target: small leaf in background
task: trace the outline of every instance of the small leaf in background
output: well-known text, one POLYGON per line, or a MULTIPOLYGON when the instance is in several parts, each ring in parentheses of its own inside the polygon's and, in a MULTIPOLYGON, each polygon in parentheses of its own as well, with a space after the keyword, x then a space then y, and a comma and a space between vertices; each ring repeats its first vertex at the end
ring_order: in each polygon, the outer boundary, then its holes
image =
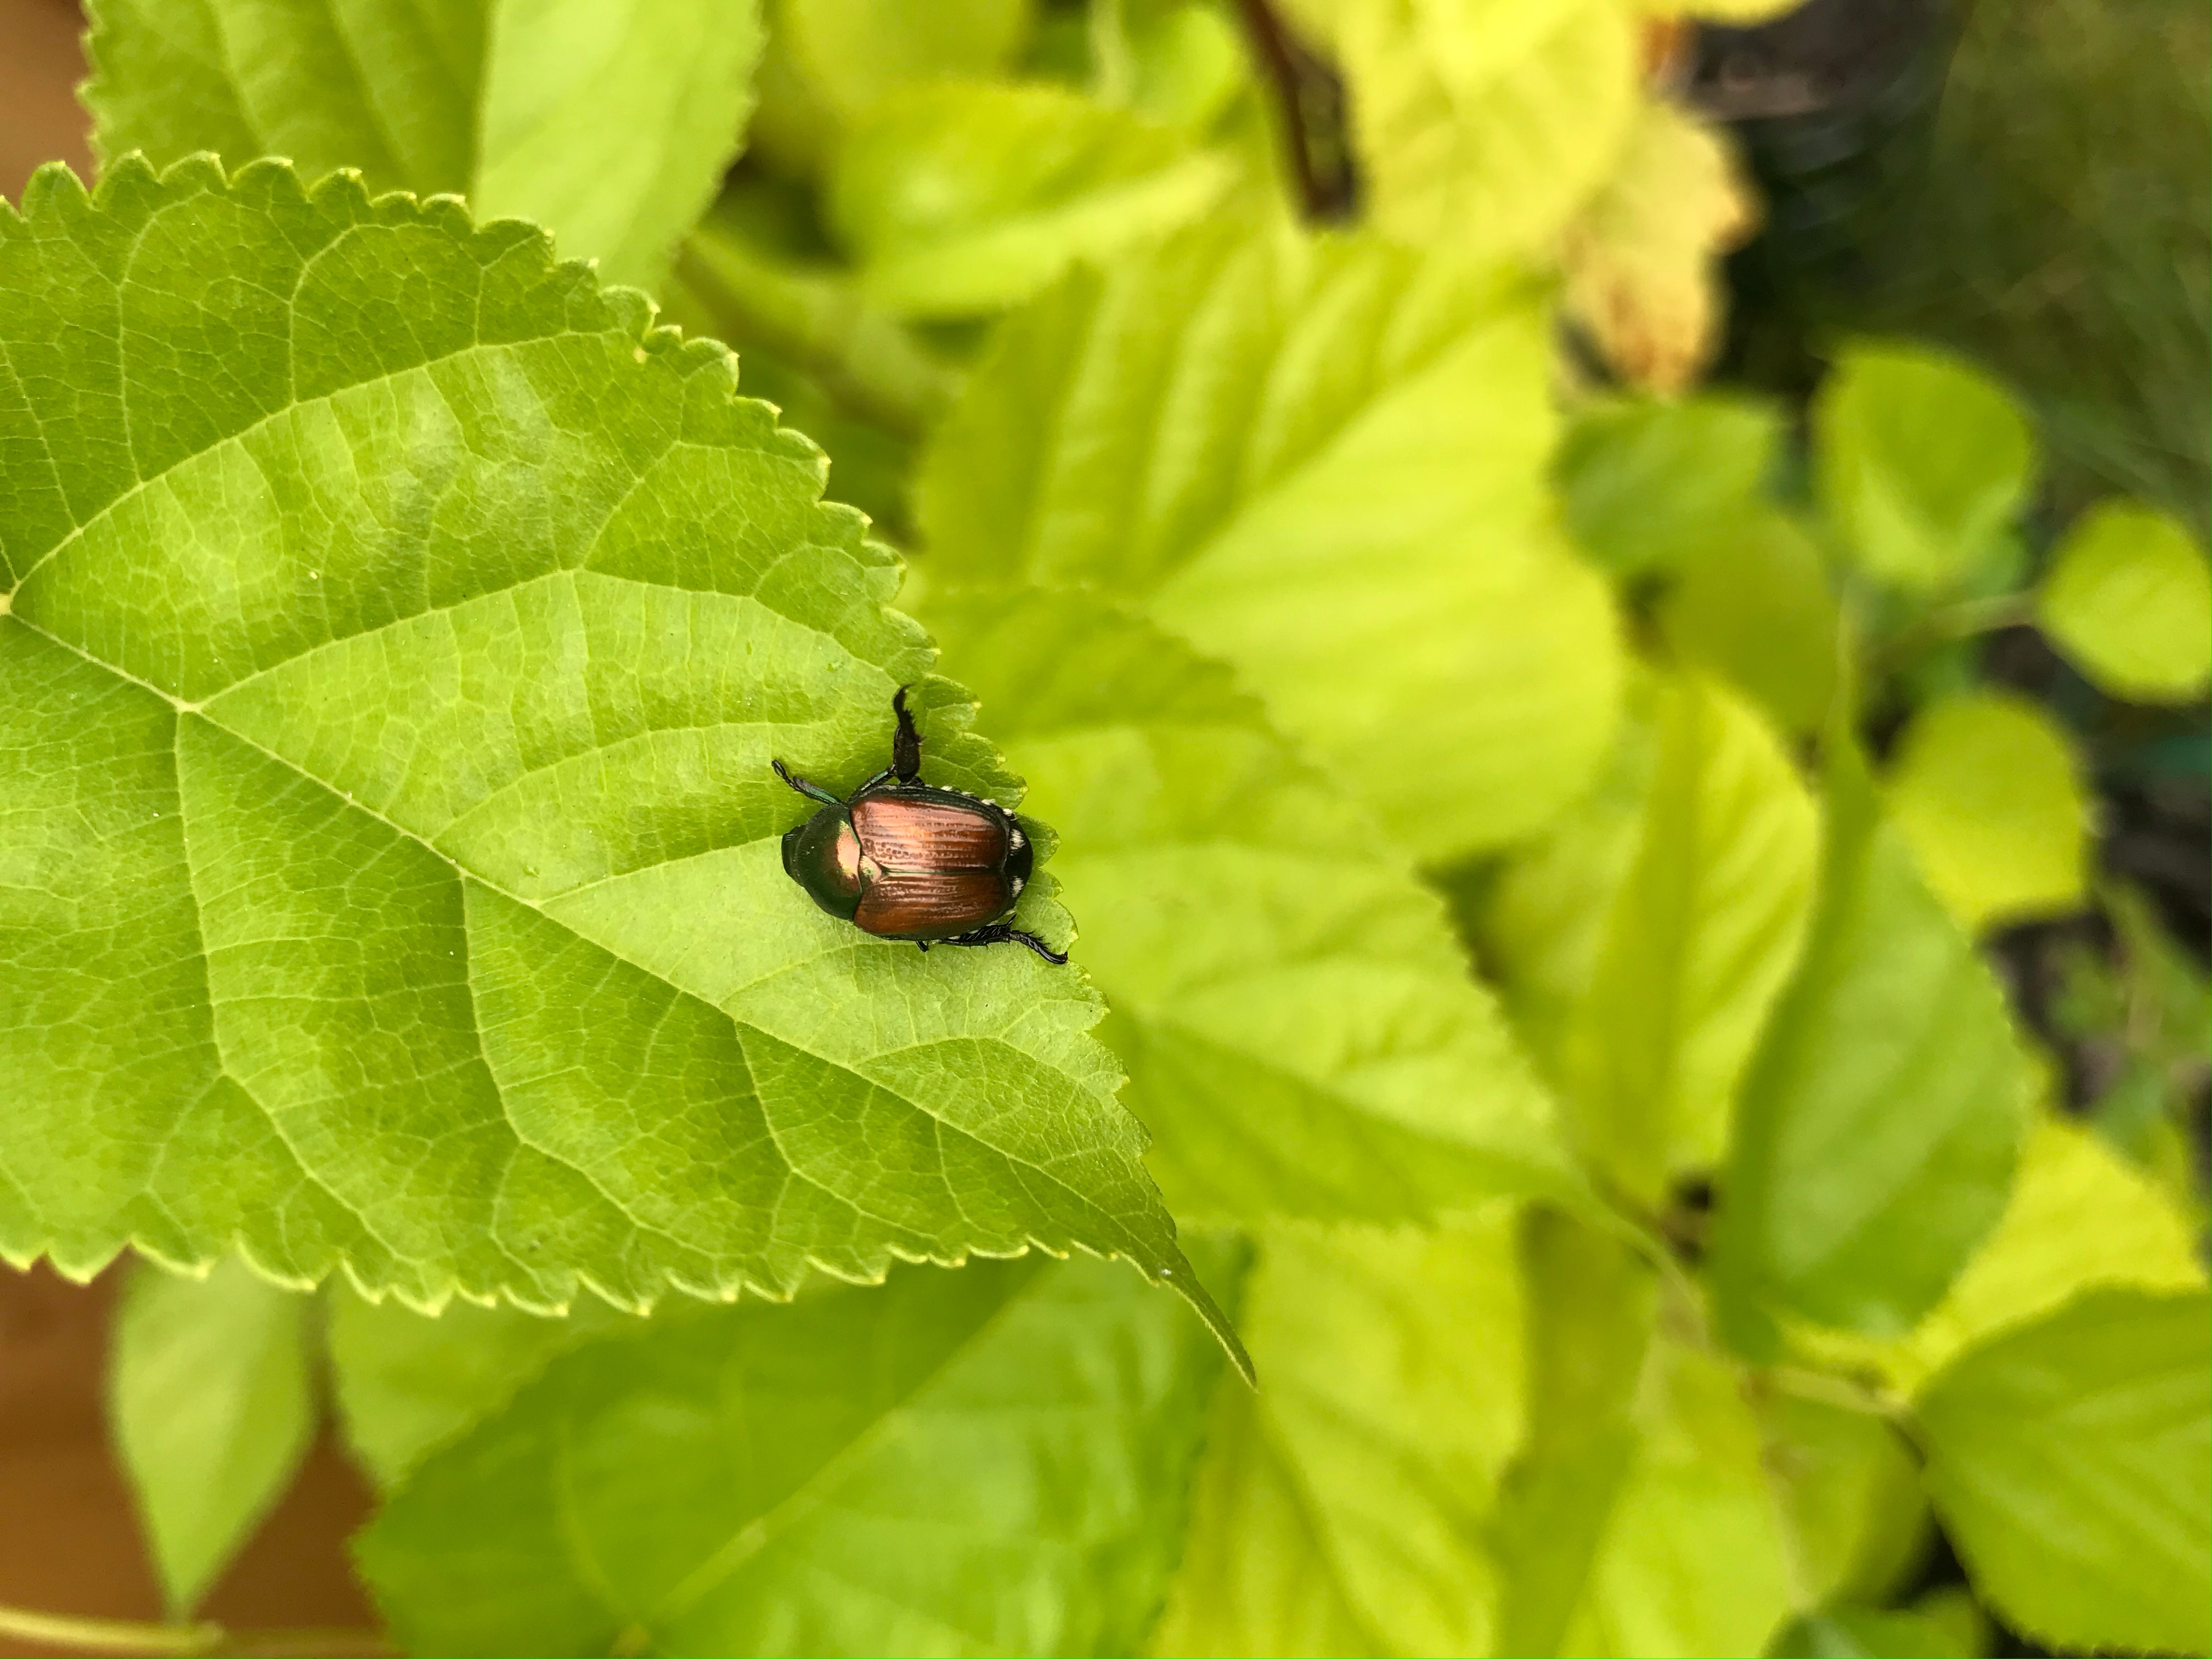
POLYGON ((1767 1650, 1769 1659, 1979 1659, 1990 1650, 1990 1622, 1969 1591, 1955 1587, 1931 1591, 1905 1608, 1878 1608, 1854 1606, 1833 1606, 1796 1620, 1767 1650))
POLYGON ((1735 1371, 1716 1354, 1669 1338, 1662 1328, 1638 1383, 1638 1443, 1595 1556, 1582 1602, 1570 1622, 1561 1652, 1577 1655, 1747 1654, 1759 1652, 1791 1607, 1785 1545, 1764 1472, 1759 1434, 1735 1371))
POLYGON ((1780 412, 1768 403, 1741 396, 1709 394, 1677 401, 1607 399, 1579 411, 1568 427, 1554 463, 1569 525, 1577 545, 1617 577, 1632 577, 1652 571, 1683 572, 1738 536, 1737 523, 1757 505, 1782 437, 1780 412))
POLYGON ((2013 1626, 2048 1646, 2202 1652, 2212 1640, 2212 1446, 2204 1401, 2212 1391, 2212 1312, 2203 1292, 2158 1295, 2130 1289, 2091 1291, 2036 1323, 2014 1328, 1960 1355, 1923 1390, 1917 1407, 1927 1447, 1926 1483, 1946 1527, 1984 1596, 2013 1626))
POLYGON ((824 205, 834 233, 859 266, 860 289, 871 301, 906 316, 945 319, 982 315, 1030 298, 1079 259, 1096 259, 1193 221, 1211 208, 1232 182, 1237 166, 1227 155, 1198 147, 1179 130, 1051 86, 944 82, 898 92, 876 105, 841 144, 824 205))
POLYGON ((1725 298, 1718 260, 1751 234, 1758 217, 1748 183, 1741 174, 1723 130, 1663 100, 1642 98, 1617 170, 1562 234, 1565 307, 1616 374, 1636 385, 1664 393, 1679 392, 1692 380, 1717 349, 1723 326, 1725 298))
POLYGON ((1812 906, 1818 841, 1817 812, 1793 766, 1761 718, 1721 686, 1692 676, 1662 683, 1655 711, 1658 750, 1635 859, 1615 896, 1591 981, 1566 1032, 1563 1064, 1569 1104, 1587 1156, 1620 1191, 1650 1211, 1660 1207, 1674 1174, 1712 1168, 1723 1158, 1737 1085, 1774 1000, 1795 964, 1812 906))
POLYGON ((926 614, 952 670, 979 690, 1031 789, 1027 799, 1060 836, 1053 866, 1085 921, 1082 954, 1114 1011, 1100 1029, 1130 1075, 1124 1101, 1154 1135, 1146 1162, 1179 1217, 1248 1224, 1285 1216, 1322 1220, 1425 1220, 1502 1191, 1563 1190, 1574 1184, 1545 1093, 1486 992, 1473 981, 1437 899, 1389 848, 1373 817, 1285 744, 1224 668, 1130 614, 1079 592, 933 592, 926 614))
MULTIPOLYGON (((343 174, 310 193, 276 162, 226 179, 203 160, 156 179, 141 162, 118 164, 89 200, 64 169, 46 169, 0 223, 0 338, 27 397, 0 410, 0 451, 44 459, 0 476, 0 560, 13 589, 0 629, 0 814, 9 824, 0 899, 0 1071, 14 1085, 0 1128, 0 1249, 84 1271, 132 1241, 173 1262, 204 1263, 239 1242, 274 1273, 310 1281, 345 1262, 363 1289, 434 1307, 456 1291, 557 1310, 586 1288, 635 1308, 666 1291, 787 1293, 815 1267, 872 1279, 894 1260, 1078 1248, 1127 1255, 1205 1304, 1149 1180, 1088 985, 1018 949, 920 953, 820 914, 782 871, 777 840, 809 810, 770 771, 771 757, 848 789, 884 763, 894 687, 918 681, 933 781, 1014 798, 913 623, 887 608, 899 572, 851 509, 822 506, 820 453, 734 390, 726 352, 651 329, 641 295, 600 292, 526 226, 471 227, 458 204, 379 200, 343 174)), ((1066 937, 1043 877, 1023 897, 1030 925, 1066 937)))
POLYGON ((410 0, 365 0, 340 12, 307 0, 209 0, 180 9, 149 0, 99 0, 88 48, 96 71, 84 94, 95 117, 94 146, 106 161, 140 149, 159 167, 198 149, 216 149, 234 169, 264 154, 289 157, 311 181, 335 167, 360 168, 370 189, 464 194, 478 220, 528 217, 553 231, 562 257, 598 258, 605 281, 653 286, 665 271, 672 249, 708 204, 741 142, 763 37, 757 0, 662 0, 633 9, 592 0, 467 0, 426 12, 410 0))
POLYGON ((2037 1122, 2023 1146, 2017 1176, 2004 1216, 1936 1307, 1903 1340, 1880 1343, 1846 1340, 1832 1333, 1801 1333, 1809 1352, 1837 1365, 1871 1368, 1901 1392, 1911 1393, 1956 1353, 2005 1330, 2046 1316, 2084 1291, 2102 1286, 2124 1286, 2157 1291, 2185 1291, 2205 1285, 2194 1226, 2142 1172, 2122 1160, 2096 1132, 2064 1121, 2045 1118, 2037 1122))
POLYGON ((1496 1206, 1463 1224, 1437 1231, 1279 1228, 1264 1233, 1242 1316, 1267 1378, 1262 1390, 1222 1389, 1196 1485, 1182 1561, 1152 1645, 1154 1654, 1474 1655, 1492 1651, 1498 1580, 1482 1530, 1504 1465, 1522 1431, 1522 1300, 1510 1206, 1496 1206))
POLYGON ((1755 701, 1786 732, 1798 736, 1817 732, 1827 718, 1838 675, 1842 620, 1820 550, 1794 519, 1762 504, 1718 521, 1710 532, 1710 548, 1680 570, 1656 603, 1655 616, 1666 643, 1686 661, 1719 675, 1755 701))
MULTIPOLYGON (((396 1487, 427 1455, 492 1415, 557 1357, 573 1348, 654 1329, 647 1321, 592 1299, 580 1301, 562 1317, 547 1317, 506 1307, 486 1308, 457 1301, 428 1318, 392 1300, 373 1304, 340 1283, 325 1291, 327 1345, 339 1416, 349 1447, 363 1472, 383 1491, 396 1487)), ((661 1314, 664 1320, 685 1304, 673 1304, 661 1314)))
POLYGON ((1966 577, 1983 562, 1997 556, 1999 538, 2025 500, 2035 467, 2035 442, 2010 392, 1981 373, 1948 356, 1921 348, 1864 344, 1841 353, 1814 403, 1820 495, 1849 556, 1878 580, 1910 590, 1932 590, 1966 577))
POLYGON ((2081 778, 2082 765, 2067 733, 2038 705, 2004 692, 1978 690, 1944 699, 1919 709, 1901 738, 1886 782, 1890 811, 1932 890, 1963 928, 1975 933, 1994 925, 2063 914, 2083 907, 2091 805, 2081 778))
POLYGON ((1427 860, 1493 847, 1533 829, 1583 791, 1603 757, 1616 715, 1623 658, 1608 591, 1561 543, 1544 478, 1553 429, 1543 313, 1505 279, 1358 238, 1308 240, 1227 222, 1066 281, 1006 323, 926 458, 917 494, 932 574, 950 581, 1093 585, 1132 601, 1260 692, 1273 723, 1360 788, 1399 844, 1427 860))
MULTIPOLYGON (((394 1628, 414 1650, 474 1653, 1052 1653, 1126 1650, 1140 1640, 1170 1573, 1206 1402, 1224 1371, 1212 1341, 1176 1303, 1105 1263, 1030 1259, 943 1270, 901 1267, 882 1288, 830 1287, 789 1305, 701 1309, 556 1358, 507 1406, 417 1468, 358 1541, 360 1566, 394 1628)), ((1209 1260, 1228 1285, 1235 1267, 1218 1253, 1209 1260)))
POLYGON ((109 1381, 109 1411, 116 1443, 134 1494, 167 1603, 173 1616, 188 1615, 287 1489, 315 1433, 316 1413, 306 1323, 309 1298, 270 1282, 235 1259, 222 1261, 201 1281, 141 1266, 131 1277, 116 1316, 109 1381))
POLYGON ((1884 1605, 1920 1571, 1935 1538, 1915 1455, 1896 1425, 1881 1415, 1783 1392, 1778 1386, 1757 1399, 1756 1408, 1765 1444, 1765 1464, 1789 1545, 1794 1604, 1802 1608, 1850 1601, 1884 1605))
POLYGON ((1935 1304, 2002 1210, 2024 1123, 2030 1078, 2002 992, 1967 938, 1928 891, 1899 832, 1883 819, 1849 732, 1831 729, 1826 836, 1815 917, 1799 969, 1769 1024, 1742 1090, 1717 1222, 1712 1261, 1723 1322, 1732 1342, 1758 1352, 1762 1315, 1784 1312, 1881 1337, 1904 1334, 1935 1304))
POLYGON ((1572 212, 1609 176, 1633 127, 1637 108, 1637 17, 1618 0, 1300 0, 1291 9, 1309 18, 1345 70, 1362 177, 1378 230, 1416 245, 1449 245, 1483 258, 1544 255, 1572 212))
POLYGON ((2203 695, 2212 665, 2212 581, 2203 551, 2180 523, 2168 514, 2132 501, 2106 501, 2072 526, 2055 553, 2053 565, 2037 594, 2037 623, 2066 655, 2100 687, 2120 697, 2142 702, 2184 702, 2203 695))
POLYGON ((1551 1210, 1532 1206, 1524 1212, 1518 1244, 1523 1279, 1528 1425, 1522 1444, 1505 1474, 1488 1530, 1502 1578, 1495 1652, 1536 1656, 1558 1653, 1639 1443, 1632 1412, 1654 1326, 1656 1285, 1650 1267, 1619 1239, 1551 1210))

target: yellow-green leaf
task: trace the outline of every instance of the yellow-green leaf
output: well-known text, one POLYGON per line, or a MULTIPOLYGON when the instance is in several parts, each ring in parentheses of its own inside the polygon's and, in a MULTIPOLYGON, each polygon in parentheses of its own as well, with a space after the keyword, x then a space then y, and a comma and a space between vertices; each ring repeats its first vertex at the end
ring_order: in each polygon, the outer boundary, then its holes
POLYGON ((2094 508, 2070 528, 2037 596, 2038 623, 2065 653, 2100 685, 2124 698, 2148 702, 2179 702, 2202 695, 2212 667, 2212 580, 2203 552, 2183 526, 2168 514, 2138 503, 2113 501, 2094 508))
POLYGON ((1932 889, 1961 925, 1970 930, 2077 908, 2083 902, 2090 806, 2072 744, 2062 729, 2037 706, 2013 695, 1984 690, 1951 697, 1924 708, 1901 738, 1887 783, 1890 810, 1932 889))

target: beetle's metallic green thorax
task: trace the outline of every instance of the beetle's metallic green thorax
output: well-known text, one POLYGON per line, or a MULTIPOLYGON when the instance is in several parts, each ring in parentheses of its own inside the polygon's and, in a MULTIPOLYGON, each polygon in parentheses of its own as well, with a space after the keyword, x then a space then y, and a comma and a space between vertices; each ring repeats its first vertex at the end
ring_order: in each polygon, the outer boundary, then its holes
POLYGON ((787 874, 811 895, 820 908, 842 920, 853 921, 863 893, 860 844, 848 806, 824 807, 805 823, 787 832, 781 839, 783 866, 787 874))

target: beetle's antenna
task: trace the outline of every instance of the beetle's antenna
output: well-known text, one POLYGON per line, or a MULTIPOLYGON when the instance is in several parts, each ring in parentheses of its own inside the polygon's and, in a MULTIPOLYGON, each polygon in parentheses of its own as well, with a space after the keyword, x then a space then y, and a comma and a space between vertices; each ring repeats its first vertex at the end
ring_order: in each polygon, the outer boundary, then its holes
POLYGON ((825 805, 842 806, 845 804, 841 799, 804 778, 792 773, 780 759, 771 758, 771 764, 777 775, 790 787, 804 795, 825 805))
POLYGON ((918 778, 922 740, 905 702, 909 685, 901 685, 895 694, 892 702, 898 723, 893 743, 893 773, 900 784, 911 784, 918 778))

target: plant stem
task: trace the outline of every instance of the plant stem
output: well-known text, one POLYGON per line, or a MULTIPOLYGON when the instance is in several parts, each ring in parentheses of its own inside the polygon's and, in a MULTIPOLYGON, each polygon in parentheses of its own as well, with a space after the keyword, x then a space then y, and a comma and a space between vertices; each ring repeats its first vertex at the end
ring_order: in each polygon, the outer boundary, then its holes
POLYGON ((224 1653, 242 1659, 280 1659, 281 1656, 307 1654, 359 1656, 361 1659, 379 1659, 397 1651, 380 1632, 361 1629, 308 1629, 234 1632, 215 1621, 171 1624, 111 1620, 48 1613, 0 1604, 0 1637, 43 1645, 107 1655, 196 1656, 224 1653))
POLYGON ((1345 85, 1335 70, 1290 32, 1267 0, 1237 0, 1240 15, 1276 95, 1306 218, 1316 222, 1340 222, 1352 218, 1357 203, 1358 182, 1351 150, 1348 113, 1345 85))

